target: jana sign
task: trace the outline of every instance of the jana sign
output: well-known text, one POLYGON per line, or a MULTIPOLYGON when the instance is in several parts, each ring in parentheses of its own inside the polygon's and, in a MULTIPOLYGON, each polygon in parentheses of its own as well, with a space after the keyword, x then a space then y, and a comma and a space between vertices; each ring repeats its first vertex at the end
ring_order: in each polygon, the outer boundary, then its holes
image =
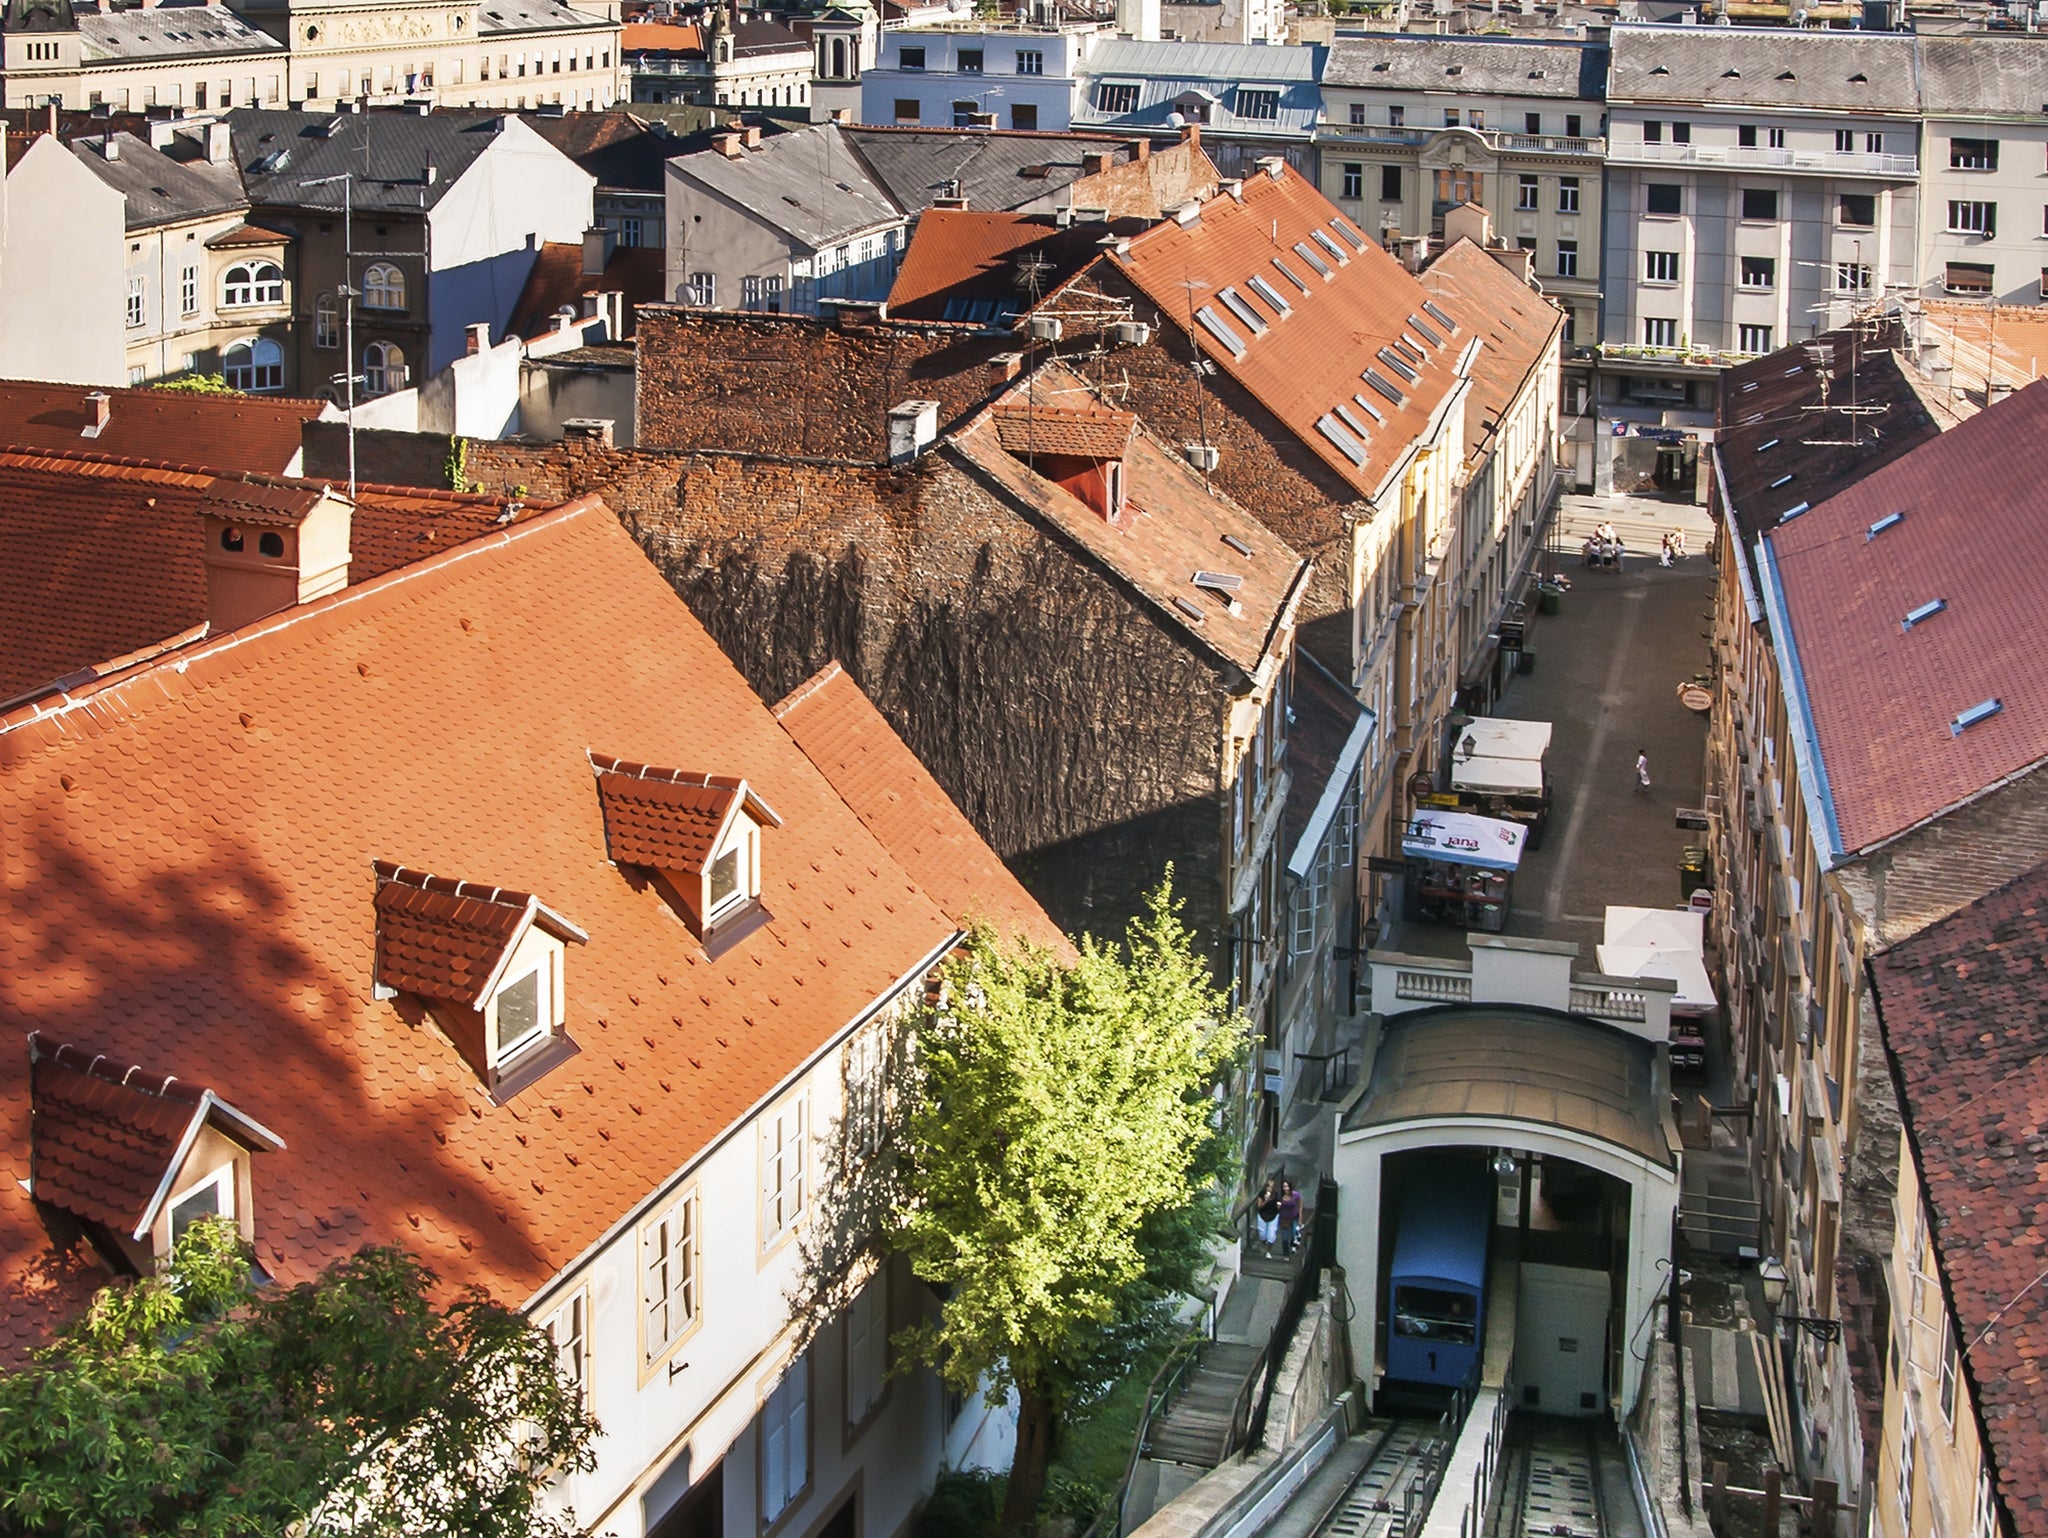
POLYGON ((1416 815, 1403 838, 1403 854, 1411 858, 1430 859, 1494 869, 1513 870, 1518 866, 1527 829, 1518 823, 1458 813, 1433 810, 1416 815))

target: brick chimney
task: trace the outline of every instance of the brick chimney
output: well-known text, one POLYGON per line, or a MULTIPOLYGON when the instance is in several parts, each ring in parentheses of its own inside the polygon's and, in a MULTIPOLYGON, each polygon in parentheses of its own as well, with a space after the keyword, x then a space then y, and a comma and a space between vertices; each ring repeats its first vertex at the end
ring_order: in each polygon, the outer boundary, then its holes
POLYGON ((728 158, 738 159, 744 154, 740 133, 728 132, 714 136, 713 145, 718 152, 728 158))
POLYGON ((1133 141, 1133 157, 1136 164, 1148 163, 1152 149, 1152 143, 1150 139, 1141 137, 1133 141))
POLYGON ((207 125, 205 131, 206 158, 210 164, 221 165, 229 163, 232 157, 230 125, 225 122, 215 122, 207 125))
POLYGON ((1199 148, 1201 137, 1200 124, 1188 123, 1182 127, 1181 143, 1190 147, 1199 148))
POLYGON ((564 419, 561 424, 565 443, 604 449, 614 448, 614 419, 577 417, 564 419))
POLYGON ((110 421, 111 407, 111 396, 105 391, 93 391, 84 398, 89 421, 80 435, 87 438, 97 438, 105 429, 110 421))
POLYGON ((1082 175, 1099 175, 1109 170, 1114 158, 1112 152, 1101 150, 1088 150, 1082 154, 1082 175))
POLYGON ((198 507, 202 529, 209 633, 218 634, 244 626, 286 609, 341 590, 348 584, 353 505, 327 485, 249 474, 218 477, 202 491, 198 507))
POLYGON ((742 146, 747 149, 754 149, 760 146, 762 138, 762 131, 760 127, 752 125, 744 126, 741 132, 742 146))

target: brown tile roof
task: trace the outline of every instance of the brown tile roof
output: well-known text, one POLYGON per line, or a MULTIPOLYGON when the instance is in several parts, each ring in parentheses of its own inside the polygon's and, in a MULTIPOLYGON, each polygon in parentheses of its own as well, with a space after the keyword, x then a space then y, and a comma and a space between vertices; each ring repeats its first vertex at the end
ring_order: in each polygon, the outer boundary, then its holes
POLYGON ((1093 403, 1080 407, 1036 404, 1013 397, 990 414, 998 443, 1009 453, 1023 457, 1041 454, 1104 460, 1123 458, 1136 428, 1137 418, 1129 412, 1118 411, 1093 403))
POLYGON ((1840 858, 1868 849, 2048 757, 2048 675, 2033 644, 2042 590, 2048 586, 2048 520, 2040 515, 2041 486, 2048 483, 2048 380, 1970 418, 1769 533, 1765 599, 1778 592, 1787 626, 1775 627, 1789 703, 1808 712, 1819 745, 1820 795, 1829 829, 1817 828, 1840 858), (1998 712, 1957 732, 1957 715, 1993 699, 1998 712), (1946 606, 1907 623, 1909 615, 1934 602, 1946 606), (1905 516, 1879 532, 1872 527, 1896 512, 1905 516))
POLYGON ((0 380, 0 446, 82 452, 276 474, 290 473, 298 461, 301 425, 332 409, 328 402, 265 396, 220 396, 151 388, 109 389, 110 413, 107 425, 95 436, 84 435, 94 418, 86 387, 33 381, 0 380))
POLYGON ((1517 277, 1470 240, 1463 239, 1439 255, 1420 275, 1420 283, 1440 308, 1467 321, 1469 332, 1483 341, 1470 366, 1471 386, 1465 408, 1466 434, 1464 453, 1469 459, 1497 435, 1499 417, 1519 395, 1546 354, 1558 345, 1565 319, 1564 311, 1517 277))
POLYGON ((1448 311, 1455 328, 1429 312, 1430 295, 1396 260, 1355 228, 1306 178, 1283 166, 1277 179, 1262 172, 1243 181, 1241 198, 1220 195, 1200 205, 1200 216, 1186 224, 1169 219, 1131 241, 1126 254, 1109 257, 1211 358, 1360 494, 1376 495, 1389 474, 1408 454, 1455 383, 1454 364, 1473 337, 1474 316, 1448 311), (1204 310, 1241 345, 1236 351, 1199 320, 1204 310), (1259 320, 1255 327, 1227 302, 1226 288, 1259 320), (1400 395, 1399 403, 1364 377, 1369 371, 1400 395), (1255 277, 1287 305, 1282 310, 1252 284, 1255 277))
POLYGON ((744 805, 755 821, 771 828, 781 825, 778 816, 740 778, 656 768, 592 753, 591 760, 603 813, 609 857, 616 862, 700 873, 736 810, 744 805))
POLYGON ((251 223, 242 223, 206 241, 208 249, 227 249, 245 247, 262 247, 289 244, 294 236, 251 223))
POLYGON ((964 927, 980 921, 1071 958, 1072 944, 990 848, 851 677, 835 661, 771 708, 784 728, 882 844, 929 896, 964 927))
POLYGON ((251 1147, 280 1147, 274 1136, 219 1102, 202 1086, 121 1063, 72 1045, 53 1043, 33 1032, 28 1037, 30 1099, 29 1178, 37 1199, 132 1238, 144 1235, 169 1191, 167 1185, 200 1125, 211 1117, 225 1123, 225 1130, 251 1147))
MULTIPOLYGON (((602 503, 580 501, 96 687, 63 704, 0 715, 7 924, 0 927, 0 1017, 205 1082, 290 1145, 256 1168, 253 1217, 261 1263, 287 1285, 367 1242, 404 1241, 454 1287, 474 1282, 521 1303, 878 1001, 951 943, 957 927, 906 875, 773 718, 602 503), (584 1049, 502 1108, 446 1037, 375 997, 376 857, 402 853, 415 865, 539 888, 592 937, 567 958, 567 1031, 584 1049), (761 843, 773 920, 715 962, 669 913, 660 893, 609 863, 588 744, 630 744, 648 761, 717 762, 757 787, 785 818, 761 843)), ((0 1305, 17 1331, 37 1327, 76 1290, 52 1281, 45 1225, 15 1180, 27 1172, 28 1064, 0 1053, 0 1125, 11 1129, 0 1201, 0 1305)))
POLYGON ((388 987, 479 1010, 494 988, 517 943, 531 923, 538 922, 562 939, 586 944, 589 936, 529 893, 436 876, 382 860, 376 861, 376 980, 388 987))
POLYGON ((1101 410, 1085 380, 1062 365, 1051 363, 1017 384, 953 440, 959 452, 1016 503, 1046 519, 1195 642, 1246 673, 1256 669, 1301 600, 1311 565, 1248 512, 1211 487, 1180 455, 1168 450, 1142 428, 1130 437, 1124 460, 1125 503, 1115 525, 1067 490, 1037 472, 1006 444, 1002 422, 1033 396, 1039 410, 1054 408, 1062 400, 1083 402, 1069 411, 1101 410), (1197 574, 1211 581, 1198 587, 1197 574))
POLYGON ((2040 1023, 2048 1014, 2048 867, 2043 865, 1872 960, 1874 989, 1909 1139, 1932 1220, 1932 1235, 1944 1292, 1958 1328, 1966 1375, 1987 1439, 1997 1494, 2020 1538, 2048 1536, 2048 1427, 2039 1410, 2048 1381, 2048 1291, 2041 1288, 2043 1230, 2048 1230, 2048 1165, 2041 1157, 2042 1128, 2048 1124, 2048 1059, 2041 1055, 2040 1023))
POLYGON ((580 298, 604 292, 622 292, 626 305, 625 336, 631 336, 635 329, 635 310, 640 304, 660 301, 664 296, 664 251, 660 246, 616 247, 601 274, 584 273, 582 245, 571 242, 544 242, 515 304, 510 331, 528 341, 554 331, 556 314, 564 305, 577 310, 580 298))
MULTIPOLYGON (((282 481, 273 477, 222 478, 210 470, 98 456, 0 451, 0 702, 152 647, 204 625, 207 602, 197 510, 209 498, 228 491, 247 504, 277 502, 273 515, 318 494, 323 483, 282 481)), ((415 489, 361 486, 351 534, 351 579, 365 580, 496 528, 504 505, 491 499, 415 489)))
POLYGON ((1093 260, 1109 227, 1099 222, 1058 227, 1052 215, 931 208, 919 218, 888 297, 888 314, 895 319, 934 321, 981 321, 1029 311, 1036 295, 1044 295, 1093 260), (1027 264, 1037 270, 1035 290, 1023 280, 1027 264))

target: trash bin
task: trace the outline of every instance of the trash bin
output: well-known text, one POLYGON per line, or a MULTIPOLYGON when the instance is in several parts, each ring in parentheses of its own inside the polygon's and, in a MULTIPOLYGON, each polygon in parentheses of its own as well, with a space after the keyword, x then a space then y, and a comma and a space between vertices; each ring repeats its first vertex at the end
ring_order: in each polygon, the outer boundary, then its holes
POLYGON ((1557 614, 1561 608, 1562 590, 1551 585, 1543 585, 1538 588, 1539 611, 1545 615, 1557 614))
POLYGON ((1689 898, 1693 892, 1709 886, 1707 849, 1703 846, 1689 845, 1684 847, 1678 862, 1678 872, 1681 890, 1681 898, 1689 898))
POLYGON ((1531 650, 1525 648, 1516 653, 1516 672, 1525 675, 1533 672, 1536 664, 1536 654, 1531 650))

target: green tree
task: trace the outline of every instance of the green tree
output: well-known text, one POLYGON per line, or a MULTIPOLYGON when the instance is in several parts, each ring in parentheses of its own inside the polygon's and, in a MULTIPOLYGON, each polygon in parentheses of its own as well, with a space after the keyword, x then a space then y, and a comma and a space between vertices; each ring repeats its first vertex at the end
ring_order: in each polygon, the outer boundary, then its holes
POLYGON ((899 1149, 901 1193, 892 1242, 944 1299, 938 1319, 899 1338, 909 1358, 934 1366, 963 1393, 986 1374, 997 1392, 1015 1388, 1020 1426, 1002 1519, 1016 1527, 1036 1512, 1062 1417, 1112 1384, 1120 1369, 1159 1332, 1174 1292, 1192 1286, 1210 1232, 1215 1175, 1229 1147, 1211 1088, 1244 1051, 1245 1036, 1180 919, 1169 874, 1117 947, 1086 938, 1073 965, 1029 946, 1008 947, 981 931, 949 966, 946 1001, 919 1024, 914 1062, 917 1078, 899 1149))
POLYGON ((240 396, 247 393, 228 384, 222 374, 208 374, 193 373, 178 376, 158 382, 152 388, 165 391, 226 396, 240 396))
POLYGON ((451 1532, 475 1536, 574 1532, 537 1509, 536 1494, 561 1471, 589 1466, 593 1424, 557 1371, 551 1342, 521 1317, 474 1291, 436 1309, 433 1274, 403 1250, 370 1247, 331 1266, 315 1281, 286 1289, 260 1283, 232 1223, 195 1226, 160 1274, 101 1290, 84 1319, 39 1353, 28 1369, 0 1376, 0 1534, 103 1535, 451 1532))

